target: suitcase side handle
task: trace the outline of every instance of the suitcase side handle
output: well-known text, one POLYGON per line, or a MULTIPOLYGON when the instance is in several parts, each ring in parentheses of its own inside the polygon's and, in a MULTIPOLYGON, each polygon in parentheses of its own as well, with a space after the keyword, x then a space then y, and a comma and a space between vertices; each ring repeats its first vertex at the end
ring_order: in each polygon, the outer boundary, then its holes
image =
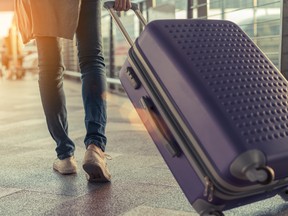
POLYGON ((164 146, 168 151, 171 155, 173 157, 178 156, 176 157, 180 156, 180 150, 176 143, 171 138, 172 135, 168 133, 168 128, 164 123, 155 112, 155 107, 152 101, 147 97, 143 97, 139 100, 146 113, 149 119, 149 123, 150 123, 153 130, 157 135, 157 136, 162 142, 164 146))
MULTIPOLYGON (((114 7, 114 1, 108 1, 103 4, 104 8, 106 8, 113 19, 116 23, 119 29, 122 33, 127 41, 130 45, 132 47, 134 42, 133 41, 128 33, 119 17, 113 7, 114 7)), ((146 20, 143 16, 139 9, 137 4, 135 3, 131 3, 132 7, 131 8, 134 12, 143 25, 145 26, 147 25, 147 21, 146 20)))

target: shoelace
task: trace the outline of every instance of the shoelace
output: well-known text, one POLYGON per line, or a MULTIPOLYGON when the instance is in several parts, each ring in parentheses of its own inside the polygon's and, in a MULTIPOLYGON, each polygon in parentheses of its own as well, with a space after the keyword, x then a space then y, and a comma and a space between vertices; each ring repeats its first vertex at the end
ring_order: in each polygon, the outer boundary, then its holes
MULTIPOLYGON (((104 153, 104 157, 108 160, 112 160, 112 156, 108 154, 104 153)), ((94 149, 90 149, 99 155, 101 157, 100 153, 96 150, 94 149)))
POLYGON ((108 160, 112 160, 113 159, 111 155, 104 153, 105 158, 108 160))
MULTIPOLYGON (((104 154, 105 159, 110 160, 112 160, 112 156, 103 152, 104 154)), ((101 157, 101 155, 98 151, 94 149, 89 149, 95 152, 101 157)))

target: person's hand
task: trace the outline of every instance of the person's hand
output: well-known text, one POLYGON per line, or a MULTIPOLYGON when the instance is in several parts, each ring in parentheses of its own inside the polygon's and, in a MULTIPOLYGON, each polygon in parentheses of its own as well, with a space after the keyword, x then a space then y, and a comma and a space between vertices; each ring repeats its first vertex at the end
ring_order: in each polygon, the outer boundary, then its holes
POLYGON ((131 1, 129 0, 115 0, 114 7, 115 10, 118 11, 126 11, 130 9, 131 7, 131 1))

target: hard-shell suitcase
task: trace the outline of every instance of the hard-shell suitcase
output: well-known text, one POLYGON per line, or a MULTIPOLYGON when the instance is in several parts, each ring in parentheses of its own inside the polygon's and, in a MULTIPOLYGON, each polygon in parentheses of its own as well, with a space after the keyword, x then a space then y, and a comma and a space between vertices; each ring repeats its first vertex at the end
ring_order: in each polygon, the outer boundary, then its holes
MULTIPOLYGON (((270 61, 245 33, 235 24, 229 21, 217 20, 158 20, 150 22, 138 38, 133 43, 112 8, 113 3, 109 2, 104 4, 113 17, 131 45, 128 57, 120 72, 120 79, 124 88, 157 147, 187 198, 196 211, 201 215, 223 215, 222 211, 280 194, 286 200, 288 180, 288 130, 287 81, 270 61)), ((132 8, 143 23, 146 22, 134 3, 132 8)))

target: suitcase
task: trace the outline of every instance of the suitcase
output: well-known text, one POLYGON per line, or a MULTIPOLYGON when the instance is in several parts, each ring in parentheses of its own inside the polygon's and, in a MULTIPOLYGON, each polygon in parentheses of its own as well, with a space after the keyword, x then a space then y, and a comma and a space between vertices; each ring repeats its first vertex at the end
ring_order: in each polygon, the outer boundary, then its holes
POLYGON ((120 72, 120 80, 123 86, 146 128, 176 180, 194 209, 201 215, 224 215, 223 211, 274 196, 278 194, 287 201, 288 171, 286 167, 288 163, 288 130, 287 81, 272 63, 244 32, 235 24, 229 21, 217 20, 156 20, 147 24, 135 4, 131 7, 146 27, 134 43, 130 38, 119 18, 113 10, 113 2, 107 2, 103 4, 111 14, 131 46, 126 60, 120 72))

